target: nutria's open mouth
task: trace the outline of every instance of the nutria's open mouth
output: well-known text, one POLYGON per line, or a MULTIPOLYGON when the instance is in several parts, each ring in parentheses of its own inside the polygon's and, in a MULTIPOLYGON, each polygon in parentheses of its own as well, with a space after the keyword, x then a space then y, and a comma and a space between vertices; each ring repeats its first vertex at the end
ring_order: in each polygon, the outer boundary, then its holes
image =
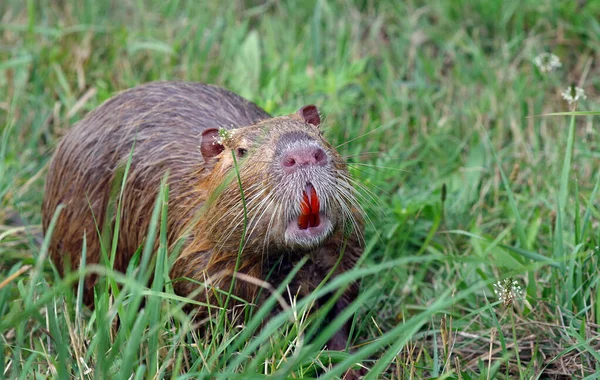
POLYGON ((315 189, 312 184, 308 183, 303 191, 300 207, 300 215, 290 221, 286 229, 285 236, 288 243, 298 244, 309 248, 319 244, 331 233, 333 226, 330 220, 320 209, 320 199, 315 189))

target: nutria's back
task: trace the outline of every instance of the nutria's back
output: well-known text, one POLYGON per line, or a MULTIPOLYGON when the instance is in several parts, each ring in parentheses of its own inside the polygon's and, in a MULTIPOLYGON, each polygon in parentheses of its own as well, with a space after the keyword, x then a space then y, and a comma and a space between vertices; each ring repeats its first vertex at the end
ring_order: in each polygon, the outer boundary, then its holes
MULTIPOLYGON (((70 257, 70 268, 77 268, 83 241, 82 231, 86 231, 88 262, 98 262, 99 243, 96 226, 102 229, 112 179, 116 171, 126 165, 134 142, 135 146, 132 162, 133 169, 128 177, 120 236, 120 246, 127 247, 140 243, 149 223, 148 217, 155 201, 160 181, 168 168, 170 177, 171 197, 169 204, 172 212, 189 215, 196 210, 187 207, 190 198, 196 196, 190 188, 188 181, 196 181, 202 174, 203 157, 199 148, 199 138, 206 128, 234 128, 253 124, 270 116, 256 105, 225 89, 205 84, 181 82, 154 82, 125 91, 110 99, 89 114, 62 139, 50 164, 46 185, 43 209, 43 226, 45 232, 56 207, 61 203, 66 205, 55 228, 57 232, 50 251, 56 264, 61 270, 70 257), (69 257, 62 256, 69 251, 69 257)), ((123 271, 133 252, 121 251, 126 254, 118 255, 115 268, 123 271)), ((179 234, 180 227, 175 219, 169 229, 171 235, 179 234)))

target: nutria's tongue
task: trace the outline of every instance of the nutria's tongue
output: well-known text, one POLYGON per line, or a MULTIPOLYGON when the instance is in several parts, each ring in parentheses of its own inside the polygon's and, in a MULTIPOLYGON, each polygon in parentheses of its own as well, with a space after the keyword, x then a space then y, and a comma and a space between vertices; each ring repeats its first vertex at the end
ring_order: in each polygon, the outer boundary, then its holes
POLYGON ((315 189, 309 182, 305 188, 303 192, 303 198, 301 202, 301 213, 298 219, 298 225, 299 229, 304 230, 310 227, 314 227, 319 226, 320 222, 319 214, 320 206, 319 199, 315 189))

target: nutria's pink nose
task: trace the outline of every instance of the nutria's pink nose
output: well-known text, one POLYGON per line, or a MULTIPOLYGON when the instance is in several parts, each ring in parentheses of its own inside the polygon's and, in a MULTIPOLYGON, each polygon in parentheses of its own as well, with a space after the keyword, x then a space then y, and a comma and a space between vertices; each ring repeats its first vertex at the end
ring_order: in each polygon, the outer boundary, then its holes
POLYGON ((323 149, 317 146, 305 146, 301 147, 296 147, 290 149, 284 153, 281 159, 281 164, 285 172, 289 174, 304 166, 313 165, 317 165, 324 166, 327 162, 327 155, 323 149))

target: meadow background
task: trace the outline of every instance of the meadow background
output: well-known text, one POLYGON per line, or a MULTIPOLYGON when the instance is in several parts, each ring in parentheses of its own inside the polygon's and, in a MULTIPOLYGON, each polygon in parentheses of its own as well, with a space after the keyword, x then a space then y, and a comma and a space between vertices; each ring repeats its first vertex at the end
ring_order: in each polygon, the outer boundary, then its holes
MULTIPOLYGON (((599 378, 600 299, 598 182, 600 178, 597 115, 541 116, 571 109, 561 94, 571 83, 583 88, 588 97, 576 105, 578 111, 597 111, 600 82, 600 1, 504 1, 190 1, 2 0, 0 12, 0 378, 260 378, 266 374, 279 378, 338 378, 356 362, 370 369, 369 378, 433 378, 462 379, 599 378), (227 325, 221 317, 212 325, 210 338, 198 337, 164 277, 146 289, 139 284, 144 273, 122 276, 105 270, 107 282, 128 285, 116 300, 99 293, 95 313, 83 308, 71 286, 79 281, 78 273, 61 280, 45 259, 47 252, 36 238, 40 231, 40 209, 47 163, 59 137, 88 112, 117 91, 148 81, 177 79, 218 84, 241 94, 276 116, 292 112, 304 104, 316 103, 323 114, 326 136, 350 162, 351 172, 367 189, 363 204, 369 215, 366 253, 360 268, 332 284, 339 287, 360 276, 365 296, 349 310, 355 312, 351 353, 328 353, 319 346, 332 331, 317 328, 321 321, 303 318, 306 305, 259 330, 256 314, 244 327, 227 325), (545 73, 533 61, 543 52, 556 54, 563 66, 545 73), (518 296, 503 303, 493 291, 500 280, 505 296, 518 296), (148 299, 143 312, 134 307, 144 296, 148 299), (118 314, 120 329, 109 328, 118 314)), ((160 251, 156 271, 166 252, 160 251)), ((160 226, 158 213, 152 225, 160 226)))

